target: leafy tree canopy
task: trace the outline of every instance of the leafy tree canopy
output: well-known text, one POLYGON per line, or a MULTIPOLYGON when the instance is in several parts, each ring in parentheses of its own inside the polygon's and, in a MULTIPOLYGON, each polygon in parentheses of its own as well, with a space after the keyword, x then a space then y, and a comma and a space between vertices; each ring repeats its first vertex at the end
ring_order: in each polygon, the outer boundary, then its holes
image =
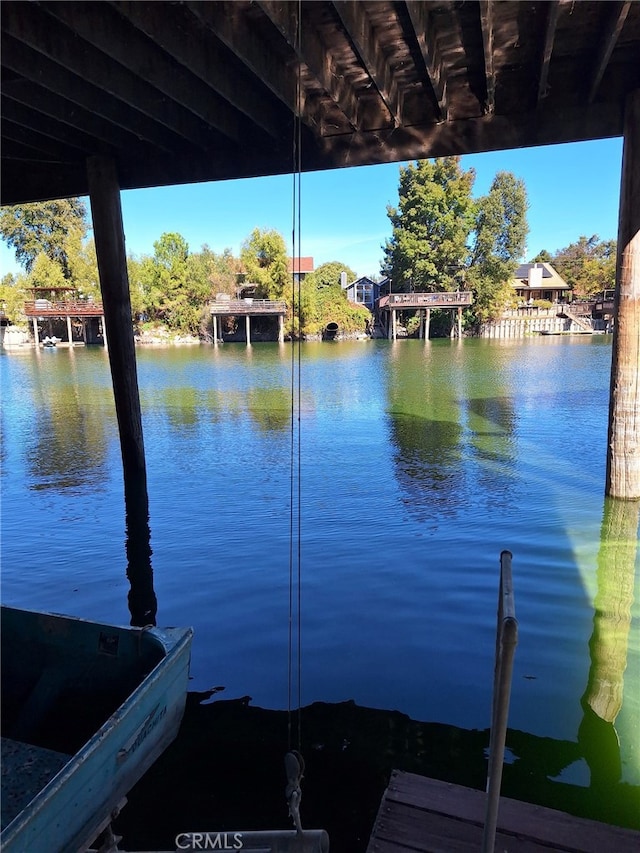
POLYGON ((615 286, 616 254, 616 240, 601 241, 597 234, 587 237, 583 235, 575 242, 555 253, 551 261, 554 267, 573 289, 575 295, 581 297, 588 297, 598 292, 615 286))
POLYGON ((342 272, 346 273, 348 283, 353 281, 358 277, 349 266, 338 261, 331 261, 321 265, 313 272, 306 276, 305 281, 309 285, 319 289, 327 287, 336 288, 341 288, 341 276, 342 272))
POLYGON ((499 172, 494 178, 488 194, 478 200, 474 239, 467 276, 467 282, 474 294, 473 314, 477 322, 497 318, 512 298, 511 281, 519 260, 523 256, 528 229, 526 214, 528 203, 524 182, 508 172, 499 172))
POLYGON ((16 259, 30 273, 38 255, 42 254, 59 264, 65 279, 72 279, 72 265, 70 255, 77 251, 88 230, 86 205, 78 198, 66 199, 6 207, 0 212, 0 233, 5 240, 15 251, 16 259))
POLYGON ((275 230, 264 230, 256 228, 241 246, 241 259, 246 281, 257 285, 257 295, 262 298, 277 300, 285 298, 287 287, 290 281, 288 269, 288 257, 284 239, 280 233, 275 230))
POLYGON ((392 236, 384 246, 383 273, 392 279, 394 290, 441 291, 450 289, 460 267, 465 264, 468 253, 467 243, 474 225, 475 205, 471 195, 475 174, 473 169, 465 171, 461 168, 460 157, 446 157, 434 161, 421 160, 400 168, 399 197, 398 207, 388 206, 387 213, 393 228, 392 236))

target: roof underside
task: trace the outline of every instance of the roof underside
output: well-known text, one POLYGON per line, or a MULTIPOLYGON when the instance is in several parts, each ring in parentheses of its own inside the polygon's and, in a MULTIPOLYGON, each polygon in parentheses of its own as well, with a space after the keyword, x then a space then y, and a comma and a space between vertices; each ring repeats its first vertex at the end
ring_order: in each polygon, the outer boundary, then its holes
POLYGON ((87 194, 86 158, 95 154, 115 157, 122 189, 278 174, 294 171, 295 116, 300 118, 301 168, 315 170, 618 136, 622 134, 625 95, 640 86, 640 2, 496 2, 388 2, 381 0, 354 2, 239 0, 230 2, 3 2, 1 6, 2 44, 2 204, 87 194))

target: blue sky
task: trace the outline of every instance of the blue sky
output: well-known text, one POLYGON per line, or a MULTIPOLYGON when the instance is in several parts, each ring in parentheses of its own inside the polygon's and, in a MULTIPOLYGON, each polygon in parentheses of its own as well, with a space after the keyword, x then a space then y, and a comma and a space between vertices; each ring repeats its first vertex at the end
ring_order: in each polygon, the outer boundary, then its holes
MULTIPOLYGON (((477 170, 473 196, 485 195, 497 171, 508 170, 525 181, 529 201, 526 261, 545 248, 551 253, 577 240, 582 235, 611 239, 617 237, 622 138, 463 156, 462 166, 477 170)), ((198 251, 205 242, 217 253, 229 248, 237 256, 241 245, 255 227, 276 229, 283 235, 291 252, 293 221, 293 177, 283 176, 122 192, 122 204, 128 252, 136 255, 153 254, 153 244, 163 232, 177 231, 188 241, 191 251, 198 251)), ((392 234, 385 207, 397 204, 399 167, 398 163, 303 174, 301 186, 300 255, 313 255, 315 266, 335 259, 349 266, 359 275, 378 274, 384 240, 392 234)), ((11 250, 0 242, 0 262, 3 272, 18 270, 11 250)))

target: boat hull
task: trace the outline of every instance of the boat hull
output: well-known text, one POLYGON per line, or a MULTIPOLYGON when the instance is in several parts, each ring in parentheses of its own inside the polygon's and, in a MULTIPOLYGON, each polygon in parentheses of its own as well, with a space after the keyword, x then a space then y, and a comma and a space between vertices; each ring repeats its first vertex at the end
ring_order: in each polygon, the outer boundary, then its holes
POLYGON ((0 840, 4 853, 50 853, 88 848, 126 794, 177 735, 185 706, 192 634, 191 628, 141 629, 98 624, 68 617, 2 608, 3 694, 3 749, 19 766, 10 767, 10 778, 3 778, 3 803, 7 803, 0 840), (20 776, 20 752, 30 767, 43 758, 54 774, 50 779, 33 780, 41 789, 24 793, 13 803, 12 786, 20 776), (86 737, 89 724, 94 731, 86 737))

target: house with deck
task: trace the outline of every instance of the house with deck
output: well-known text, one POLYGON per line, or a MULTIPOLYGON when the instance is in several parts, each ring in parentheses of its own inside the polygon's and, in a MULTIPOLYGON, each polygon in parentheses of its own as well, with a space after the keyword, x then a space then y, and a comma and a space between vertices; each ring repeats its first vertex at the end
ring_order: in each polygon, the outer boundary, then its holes
POLYGON ((519 303, 529 304, 537 300, 544 300, 554 303, 568 301, 570 286, 549 263, 543 262, 521 264, 515 272, 512 282, 519 303))
POLYGON ((362 276, 351 282, 347 282, 345 275, 341 285, 346 294, 349 301, 360 305, 365 305, 372 313, 381 293, 381 286, 382 282, 377 282, 366 276, 362 276))

